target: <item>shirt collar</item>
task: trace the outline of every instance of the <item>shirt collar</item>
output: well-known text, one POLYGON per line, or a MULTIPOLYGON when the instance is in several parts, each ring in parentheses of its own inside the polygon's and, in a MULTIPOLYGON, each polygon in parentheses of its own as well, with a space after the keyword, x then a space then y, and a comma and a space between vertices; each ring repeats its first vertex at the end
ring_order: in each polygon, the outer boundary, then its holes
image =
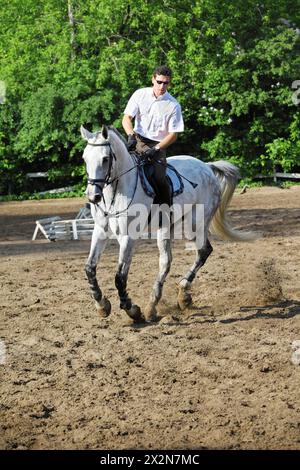
POLYGON ((167 90, 163 95, 161 95, 158 97, 156 97, 153 91, 153 90, 152 86, 150 89, 151 91, 151 95, 154 99, 158 101, 168 99, 169 94, 167 90))

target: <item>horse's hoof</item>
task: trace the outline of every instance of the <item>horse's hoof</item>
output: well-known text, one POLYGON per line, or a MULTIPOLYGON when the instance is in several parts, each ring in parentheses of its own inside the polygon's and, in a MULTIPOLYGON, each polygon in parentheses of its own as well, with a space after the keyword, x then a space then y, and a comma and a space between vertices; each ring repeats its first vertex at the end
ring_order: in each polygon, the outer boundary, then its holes
POLYGON ((97 311, 97 312, 101 318, 105 318, 109 316, 111 312, 111 304, 109 300, 105 297, 102 297, 102 298, 99 303, 97 300, 95 303, 97 311))
POLYGON ((131 308, 125 310, 129 317, 134 320, 135 323, 139 323, 144 321, 141 310, 139 306, 135 304, 132 304, 131 308))
POLYGON ((155 306, 154 306, 150 304, 150 305, 147 306, 144 311, 145 320, 150 322, 154 322, 158 320, 157 313, 155 306))
POLYGON ((180 310, 183 310, 189 307, 192 303, 192 295, 188 292, 183 291, 179 291, 178 298, 177 297, 178 308, 179 306, 180 310))

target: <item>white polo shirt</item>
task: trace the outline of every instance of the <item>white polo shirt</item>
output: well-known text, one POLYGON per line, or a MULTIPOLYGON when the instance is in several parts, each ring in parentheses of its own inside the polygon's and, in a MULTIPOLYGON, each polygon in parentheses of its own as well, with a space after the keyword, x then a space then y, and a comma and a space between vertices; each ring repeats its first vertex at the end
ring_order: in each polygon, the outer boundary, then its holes
POLYGON ((177 100, 167 92, 156 98, 151 87, 147 87, 135 91, 129 100, 123 114, 125 114, 135 118, 134 131, 142 136, 155 141, 161 141, 170 133, 182 132, 184 129, 184 124, 181 111, 181 107, 177 100))

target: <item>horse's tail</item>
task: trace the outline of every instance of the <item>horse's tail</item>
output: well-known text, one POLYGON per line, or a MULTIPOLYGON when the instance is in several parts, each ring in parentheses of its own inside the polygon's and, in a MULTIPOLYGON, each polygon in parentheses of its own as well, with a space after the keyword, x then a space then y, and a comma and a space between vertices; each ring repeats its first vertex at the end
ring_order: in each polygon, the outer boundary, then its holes
POLYGON ((227 217, 226 210, 231 200, 239 178, 239 171, 237 167, 230 163, 225 161, 210 162, 208 164, 219 181, 221 188, 221 200, 218 208, 211 222, 209 230, 214 234, 225 240, 238 241, 248 241, 256 239, 258 237, 252 232, 243 232, 232 227, 230 222, 227 217))

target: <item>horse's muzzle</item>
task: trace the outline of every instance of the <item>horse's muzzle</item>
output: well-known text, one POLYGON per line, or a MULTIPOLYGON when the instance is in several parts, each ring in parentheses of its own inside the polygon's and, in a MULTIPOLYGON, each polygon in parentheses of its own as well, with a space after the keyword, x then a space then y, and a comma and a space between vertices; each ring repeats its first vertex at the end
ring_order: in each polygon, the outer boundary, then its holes
POLYGON ((88 199, 90 203, 95 204, 99 203, 101 201, 102 197, 102 195, 96 194, 97 195, 89 196, 88 195, 88 199))
POLYGON ((86 192, 86 194, 90 203, 95 204, 99 203, 101 201, 102 197, 102 192, 100 187, 96 186, 92 186, 88 185, 86 192))

